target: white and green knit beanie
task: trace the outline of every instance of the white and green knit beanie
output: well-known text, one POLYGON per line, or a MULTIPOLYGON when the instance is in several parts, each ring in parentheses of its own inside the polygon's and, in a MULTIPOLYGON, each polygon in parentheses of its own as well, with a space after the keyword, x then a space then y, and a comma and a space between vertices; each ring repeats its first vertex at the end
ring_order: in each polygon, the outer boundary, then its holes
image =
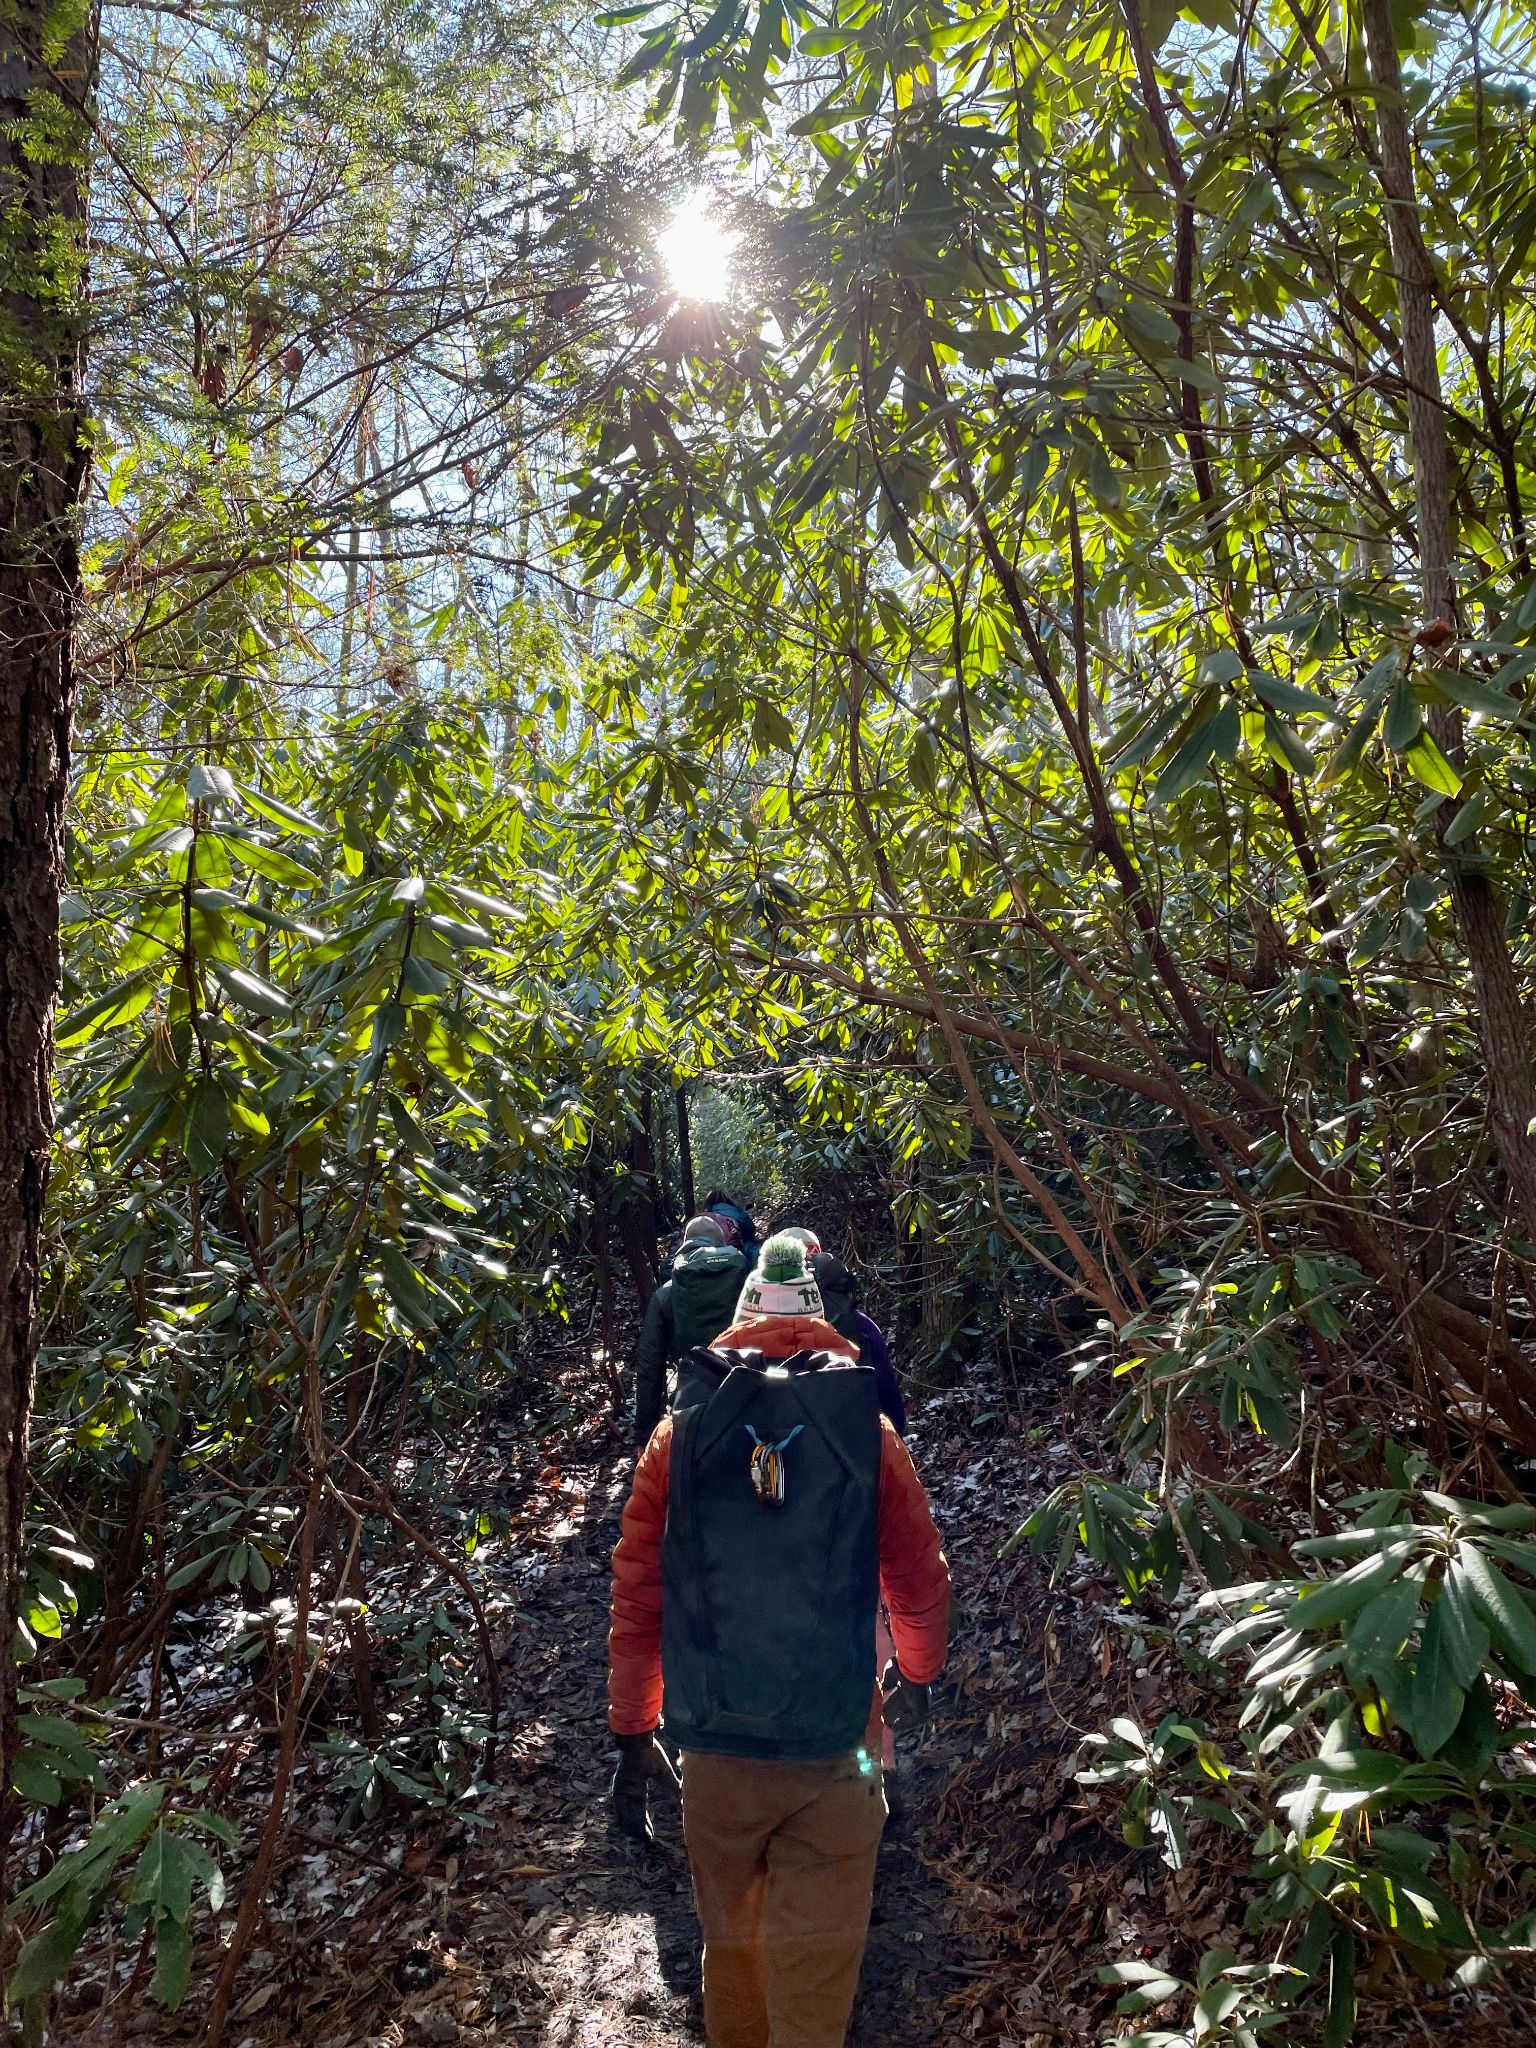
POLYGON ((807 1247, 799 1237, 783 1231, 768 1238, 760 1248, 757 1265, 747 1279, 737 1305, 735 1319, 738 1323, 762 1316, 794 1316, 824 1318, 824 1307, 819 1287, 808 1266, 807 1247))

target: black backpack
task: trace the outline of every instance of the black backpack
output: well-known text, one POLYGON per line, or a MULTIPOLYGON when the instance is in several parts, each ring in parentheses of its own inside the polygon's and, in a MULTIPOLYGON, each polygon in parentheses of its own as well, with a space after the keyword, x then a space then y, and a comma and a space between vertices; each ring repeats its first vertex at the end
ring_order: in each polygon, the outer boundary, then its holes
POLYGON ((683 1359, 671 1450, 668 1514, 663 1543, 663 1664, 666 1730, 682 1749, 758 1758, 809 1759, 837 1755, 858 1745, 867 1725, 874 1685, 881 1427, 873 1372, 829 1354, 808 1352, 780 1362, 753 1352, 703 1352, 683 1359))

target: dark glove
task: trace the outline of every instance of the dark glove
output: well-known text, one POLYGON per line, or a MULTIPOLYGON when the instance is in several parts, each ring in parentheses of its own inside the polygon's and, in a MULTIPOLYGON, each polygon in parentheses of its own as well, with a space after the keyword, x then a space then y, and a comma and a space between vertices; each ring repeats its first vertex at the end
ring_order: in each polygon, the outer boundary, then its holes
POLYGON ((619 1759, 611 1787, 613 1821, 621 1831, 645 1843, 653 1838, 647 1809, 649 1785, 653 1779, 662 1779, 675 1791, 680 1781, 670 1761, 653 1732, 618 1737, 619 1759))
POLYGON ((904 1677, 894 1659, 888 1663, 882 1676, 881 1685, 884 1718, 893 1735, 900 1735, 920 1728, 928 1718, 931 1691, 927 1684, 919 1684, 904 1677))

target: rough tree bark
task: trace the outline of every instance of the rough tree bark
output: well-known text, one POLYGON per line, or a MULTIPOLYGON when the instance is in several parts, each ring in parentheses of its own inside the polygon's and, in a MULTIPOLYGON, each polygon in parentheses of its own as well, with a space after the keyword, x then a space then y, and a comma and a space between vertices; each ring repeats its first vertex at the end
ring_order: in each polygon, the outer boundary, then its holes
MULTIPOLYGON (((1383 193, 1399 307, 1425 626, 1430 634, 1456 621, 1450 458, 1436 340, 1437 282, 1420 223, 1413 160, 1400 63, 1393 28, 1391 0, 1364 0, 1363 16, 1379 143, 1378 177, 1383 193)), ((1445 849, 1451 894, 1477 997, 1476 1023, 1487 1069, 1491 1126, 1512 1197, 1529 1235, 1536 1239, 1536 1083, 1531 1064, 1531 1019, 1522 997, 1505 933, 1503 904, 1471 841, 1445 849)), ((1427 718, 1434 739, 1453 759, 1460 749, 1460 714, 1438 707, 1427 718)))
POLYGON ((685 1219, 690 1218, 696 1213, 697 1199, 691 1143, 691 1132, 686 1087, 679 1085, 675 1091, 675 1102, 680 1182, 685 1219))
POLYGON ((655 1198, 656 1173, 651 1131, 652 1091, 645 1089, 638 1104, 638 1124, 626 1148, 630 1182, 619 1205, 616 1219, 620 1240, 642 1311, 659 1283, 656 1257, 658 1222, 655 1198))
POLYGON ((0 1898, 12 1825, 10 1787, 16 1736, 16 1669, 11 1650, 19 1609, 21 1536, 27 1489, 27 1445, 35 1367, 37 1283, 51 1139, 52 1015, 59 982, 59 915, 72 684, 70 637, 78 589, 77 517, 87 463, 79 392, 83 334, 85 106, 94 57, 94 29, 83 31, 53 65, 44 56, 44 28, 57 11, 33 0, 14 0, 0 11, 0 572, 0 1898))

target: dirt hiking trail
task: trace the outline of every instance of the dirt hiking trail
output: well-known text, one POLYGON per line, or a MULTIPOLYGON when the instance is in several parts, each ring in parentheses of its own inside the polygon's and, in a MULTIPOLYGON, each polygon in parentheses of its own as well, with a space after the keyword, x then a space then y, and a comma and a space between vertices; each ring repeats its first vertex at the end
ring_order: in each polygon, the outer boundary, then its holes
MULTIPOLYGON (((605 1414, 605 1379, 583 1359, 550 1381, 542 1414, 510 1399, 455 1447, 451 1494, 496 1529, 477 1558, 503 1686, 497 1769, 469 1824, 382 1816, 364 1831, 344 1831, 337 1782, 320 1753, 308 1756, 260 1942, 244 1970, 226 2048, 698 2048, 698 1945, 676 1802, 657 1802, 658 1842, 646 1850, 611 1829, 606 1796, 614 1759, 604 1717, 608 1568, 631 1469, 624 1433, 605 1414)), ((1103 1573, 1071 1566, 1057 1587, 1025 1549, 1002 1554, 1030 1508, 1099 1455, 1099 1419, 1043 1367, 1033 1380, 978 1366, 961 1387, 920 1404, 909 1439, 951 1559, 956 1601, 949 1670, 934 1691, 932 1722, 905 1760, 907 1826, 887 1833, 850 2048, 1094 2048, 1116 2031, 1115 1988, 1099 1979, 1105 1964, 1140 1960, 1189 1978, 1205 1948, 1249 1949, 1242 1922, 1251 1876, 1229 1836, 1202 1822, 1201 1854, 1179 1873, 1120 1838, 1116 1799, 1078 1783, 1083 1737, 1123 1714, 1149 1727, 1168 1711, 1190 1712, 1191 1681, 1157 1612, 1131 1613, 1103 1573)), ((50 2048, 190 2048, 202 2030, 190 2002, 169 2026, 103 1993, 132 1963, 108 1952, 62 2003, 50 2048)), ((1374 2048, 1435 2039, 1423 1986, 1386 1984, 1372 2006, 1374 2048)), ((1432 2018, 1462 2048, 1498 2039, 1465 1999, 1432 2018)), ((260 1746, 250 1749, 245 1795, 264 1796, 260 1746)))
MULTIPOLYGON (((325 1785, 300 1798, 294 1837, 228 2038, 249 2048, 699 2048, 698 1944, 676 1802, 652 1798, 659 1840, 647 1850, 612 1831, 606 1801, 613 1760, 604 1703, 609 1564, 632 1464, 621 1432, 603 1413, 603 1385, 576 1368, 562 1386, 556 1419, 534 1428, 525 1409, 485 1416, 454 1488, 507 1526, 483 1559, 504 1690, 497 1771, 474 1826, 329 1842, 325 1785)), ((1057 1432, 1031 1427, 1018 1402, 977 1373, 963 1390, 924 1403, 909 1438, 949 1552, 957 1596, 951 1659, 928 1729, 903 1758, 908 1822, 886 1833, 851 2048, 986 2041, 1024 2048, 1093 2040, 1106 1995, 1092 1980, 1094 1937, 1124 1918, 1129 1872, 1104 1885, 1102 1864, 1123 1865, 1129 1854, 1083 1806, 1073 1772, 1079 1734, 1128 1702, 1105 1689, 1106 1588, 1057 1597, 1027 1556, 998 1565, 1000 1545, 1076 1460, 1057 1432), (1068 1666, 1093 1676, 1089 1689, 1060 1682, 1068 1666), (1063 1719, 1064 1694, 1082 1709, 1063 1719)))

